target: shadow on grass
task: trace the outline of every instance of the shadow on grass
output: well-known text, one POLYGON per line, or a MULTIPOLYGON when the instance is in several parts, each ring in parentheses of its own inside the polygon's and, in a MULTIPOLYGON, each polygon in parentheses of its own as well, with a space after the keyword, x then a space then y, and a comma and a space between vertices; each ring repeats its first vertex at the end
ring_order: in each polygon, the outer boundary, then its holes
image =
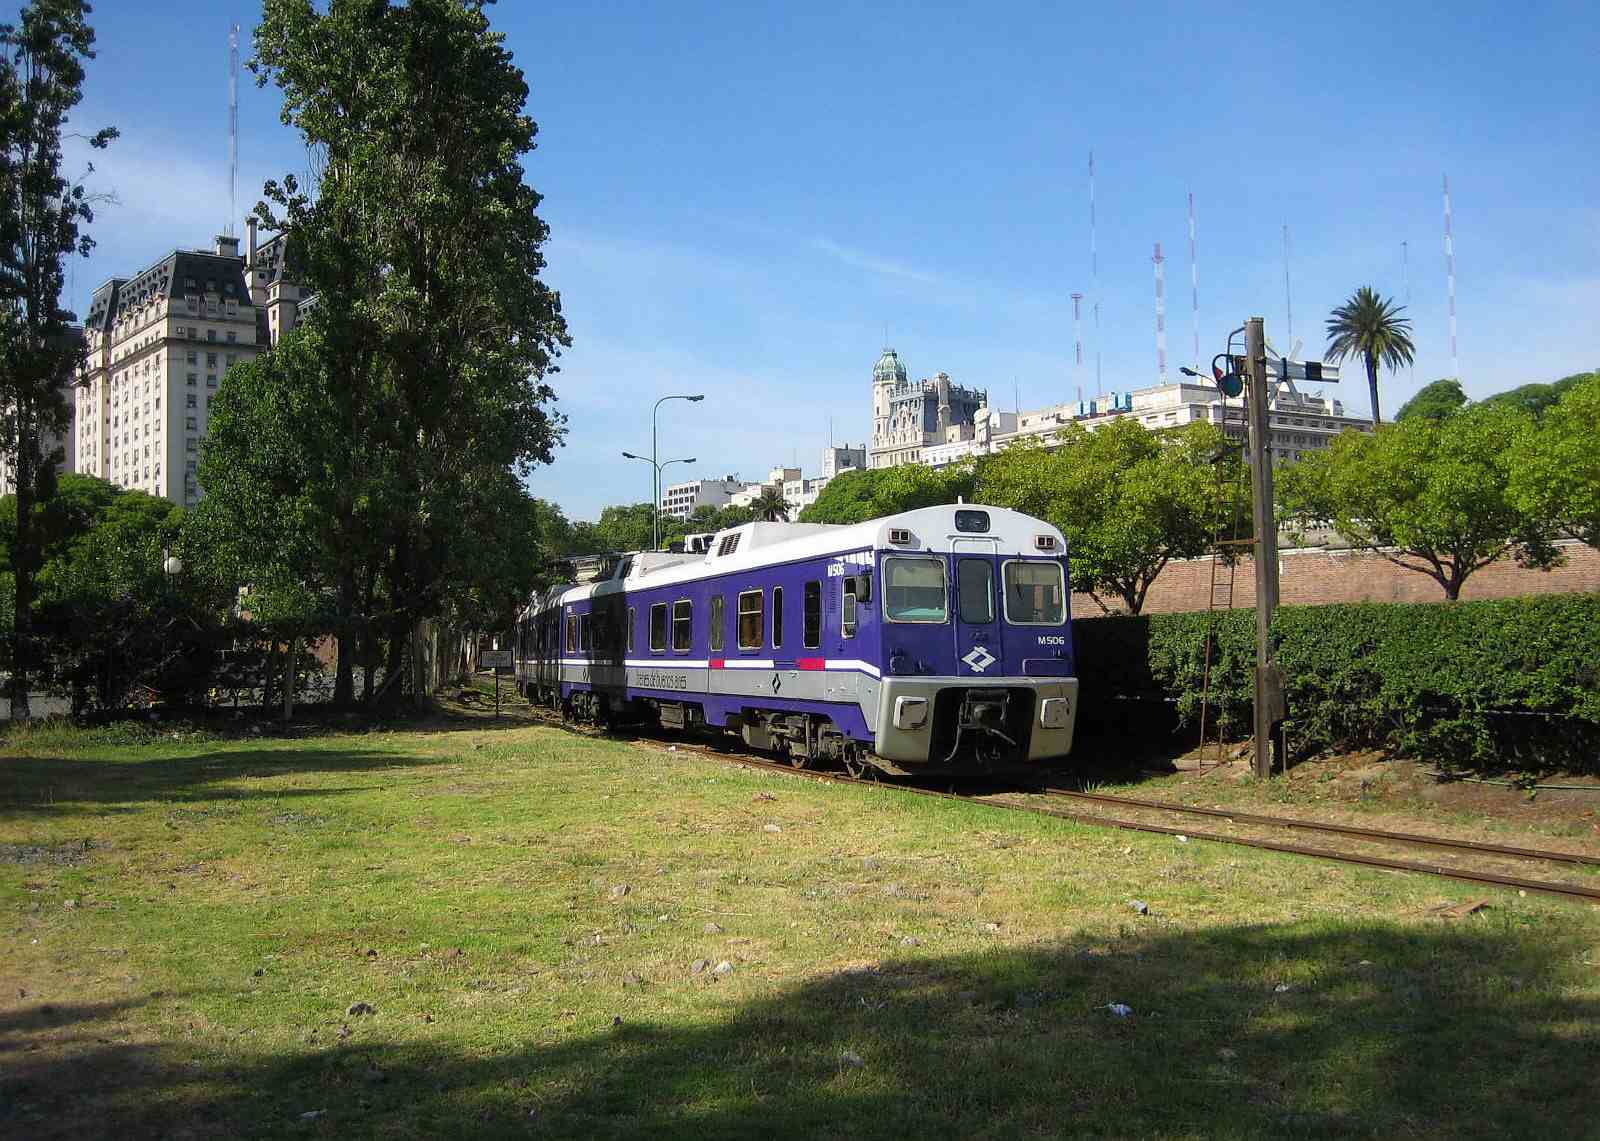
POLYGON ((149 801, 193 802, 332 795, 376 786, 252 789, 229 783, 242 778, 268 778, 307 773, 367 773, 456 762, 457 757, 433 757, 355 746, 348 748, 264 748, 228 750, 181 757, 158 757, 129 761, 90 760, 55 756, 32 756, 1 759, 0 817, 49 813, 79 805, 114 806, 149 801))
MULTIPOLYGON (((535 1019, 507 1034, 502 1009, 491 1032, 474 1034, 472 1007, 448 992, 354 1020, 348 1041, 331 1041, 343 1014, 331 1006, 318 1029, 321 1040, 285 1054, 92 1044, 48 1054, 19 1054, 0 1087, 1 1125, 35 1137, 82 1136, 116 1120, 119 1138, 182 1136, 379 1136, 695 1138, 1064 1136, 1549 1136, 1583 1131, 1600 1079, 1600 1015, 1573 930, 1532 932, 1492 917, 1465 927, 1341 924, 1233 927, 1118 939, 1110 945, 999 950, 974 956, 888 961, 876 969, 780 986, 713 1020, 675 1027, 629 1017, 630 1005, 653 991, 733 986, 752 966, 719 983, 677 972, 613 994, 621 1024, 583 1031, 535 1019), (1105 1008, 1120 1000, 1135 1009, 1124 1019, 1105 1008), (440 1022, 422 1030, 429 1009, 440 1022)), ((700 1002, 696 1020, 718 1009, 700 1002)))

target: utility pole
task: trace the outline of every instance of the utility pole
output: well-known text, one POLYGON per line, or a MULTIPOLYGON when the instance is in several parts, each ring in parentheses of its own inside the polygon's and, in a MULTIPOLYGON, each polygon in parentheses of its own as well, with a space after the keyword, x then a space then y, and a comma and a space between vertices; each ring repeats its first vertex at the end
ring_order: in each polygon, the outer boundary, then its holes
POLYGON ((1245 325, 1245 347, 1248 371, 1249 445, 1254 512, 1255 607, 1257 640, 1257 662, 1254 681, 1255 776, 1265 778, 1272 774, 1272 755, 1287 713, 1282 672, 1275 659, 1271 636, 1272 615, 1278 603, 1279 581, 1270 440, 1270 409, 1263 317, 1251 317, 1245 325))

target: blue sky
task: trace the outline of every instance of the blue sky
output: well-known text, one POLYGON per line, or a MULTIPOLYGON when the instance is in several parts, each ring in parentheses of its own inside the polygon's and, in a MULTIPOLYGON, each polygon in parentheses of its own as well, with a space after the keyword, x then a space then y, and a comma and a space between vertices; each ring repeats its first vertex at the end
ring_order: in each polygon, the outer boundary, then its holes
MULTIPOLYGON (((553 232, 548 280, 561 292, 574 343, 553 380, 569 423, 566 446, 529 483, 576 518, 595 517, 603 504, 649 499, 649 469, 617 454, 649 447, 649 405, 659 393, 706 392, 705 403, 663 408, 662 457, 696 455, 695 475, 758 475, 779 461, 815 470, 827 436, 861 442, 870 432, 870 368, 887 337, 917 377, 940 372, 989 391, 996 406, 1038 406, 1094 389, 1095 337, 1085 301, 1085 369, 1074 367, 1070 293, 1090 293, 1087 160, 1096 153, 1103 387, 1119 391, 1155 383, 1153 242, 1166 252, 1169 371, 1193 356, 1185 194, 1196 198, 1202 356, 1208 358, 1246 315, 1264 315, 1270 340, 1287 346, 1281 227, 1290 226, 1294 336, 1319 355, 1325 314, 1362 283, 1405 298, 1401 242, 1407 242, 1418 365, 1383 382, 1387 409, 1449 371, 1440 177, 1452 178, 1461 373, 1472 395, 1600 366, 1600 8, 1592 4, 1306 5, 570 4, 506 0, 490 11, 527 76, 541 144, 527 166, 553 232)), ((79 312, 99 280, 140 269, 176 245, 204 245, 227 219, 226 31, 233 19, 248 33, 260 9, 247 4, 140 3, 100 0, 94 19, 101 41, 79 120, 120 126, 123 138, 97 160, 92 185, 117 194, 92 229, 100 248, 72 274, 79 312)), ((240 215, 267 178, 305 169, 303 147, 277 120, 279 98, 243 77, 240 94, 240 215)), ((1347 381, 1336 395, 1364 409, 1363 385, 1347 381)))

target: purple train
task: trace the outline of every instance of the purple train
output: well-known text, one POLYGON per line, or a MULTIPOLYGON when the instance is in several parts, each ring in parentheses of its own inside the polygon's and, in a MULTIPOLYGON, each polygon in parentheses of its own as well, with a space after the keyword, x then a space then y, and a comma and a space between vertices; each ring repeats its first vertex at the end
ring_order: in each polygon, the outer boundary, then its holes
POLYGON ((592 568, 591 581, 538 594, 518 621, 516 644, 518 686, 530 701, 558 706, 577 720, 634 721, 738 733, 750 747, 778 751, 795 764, 834 763, 859 776, 871 768, 897 775, 934 771, 991 770, 1059 758, 1071 747, 1078 692, 1069 615, 1064 539, 1056 527, 1017 512, 973 504, 920 509, 855 525, 753 523, 692 540, 693 551, 608 556, 592 568))

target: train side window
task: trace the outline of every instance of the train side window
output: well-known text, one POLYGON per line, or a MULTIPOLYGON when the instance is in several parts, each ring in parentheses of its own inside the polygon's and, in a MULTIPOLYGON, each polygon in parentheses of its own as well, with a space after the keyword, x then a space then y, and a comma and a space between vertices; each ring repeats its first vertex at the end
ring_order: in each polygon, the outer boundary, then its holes
POLYGON ((822 613, 822 595, 821 582, 817 580, 805 582, 803 590, 803 645, 807 648, 818 648, 821 643, 822 613))
POLYGON ((674 652, 687 652, 692 646, 692 602, 688 600, 678 600, 673 603, 672 626, 672 644, 674 652))
POLYGON ((667 603, 653 603, 650 609, 650 648, 652 652, 660 652, 665 650, 667 639, 667 603))
POLYGON ((762 647, 764 619, 763 613, 764 595, 761 590, 741 592, 738 597, 738 645, 741 650, 757 650, 762 647))
POLYGON ((857 625, 857 607, 856 580, 852 577, 844 580, 841 611, 841 633, 844 638, 851 638, 855 636, 857 625))
POLYGON ((579 616, 578 621, 578 648, 581 653, 589 653, 592 649, 591 615, 586 613, 579 616))
POLYGON ((713 651, 720 651, 724 650, 725 603, 724 596, 719 594, 711 597, 709 605, 709 618, 708 641, 709 649, 713 651))
POLYGON ((774 587, 772 593, 772 648, 781 648, 784 634, 783 625, 784 620, 783 601, 784 592, 782 587, 774 587))
POLYGON ((577 615, 570 612, 567 616, 566 639, 566 652, 571 653, 576 653, 578 644, 577 625, 577 615))
POLYGON ((635 634, 636 620, 636 608, 629 606, 627 613, 626 652, 634 653, 636 640, 635 634))

